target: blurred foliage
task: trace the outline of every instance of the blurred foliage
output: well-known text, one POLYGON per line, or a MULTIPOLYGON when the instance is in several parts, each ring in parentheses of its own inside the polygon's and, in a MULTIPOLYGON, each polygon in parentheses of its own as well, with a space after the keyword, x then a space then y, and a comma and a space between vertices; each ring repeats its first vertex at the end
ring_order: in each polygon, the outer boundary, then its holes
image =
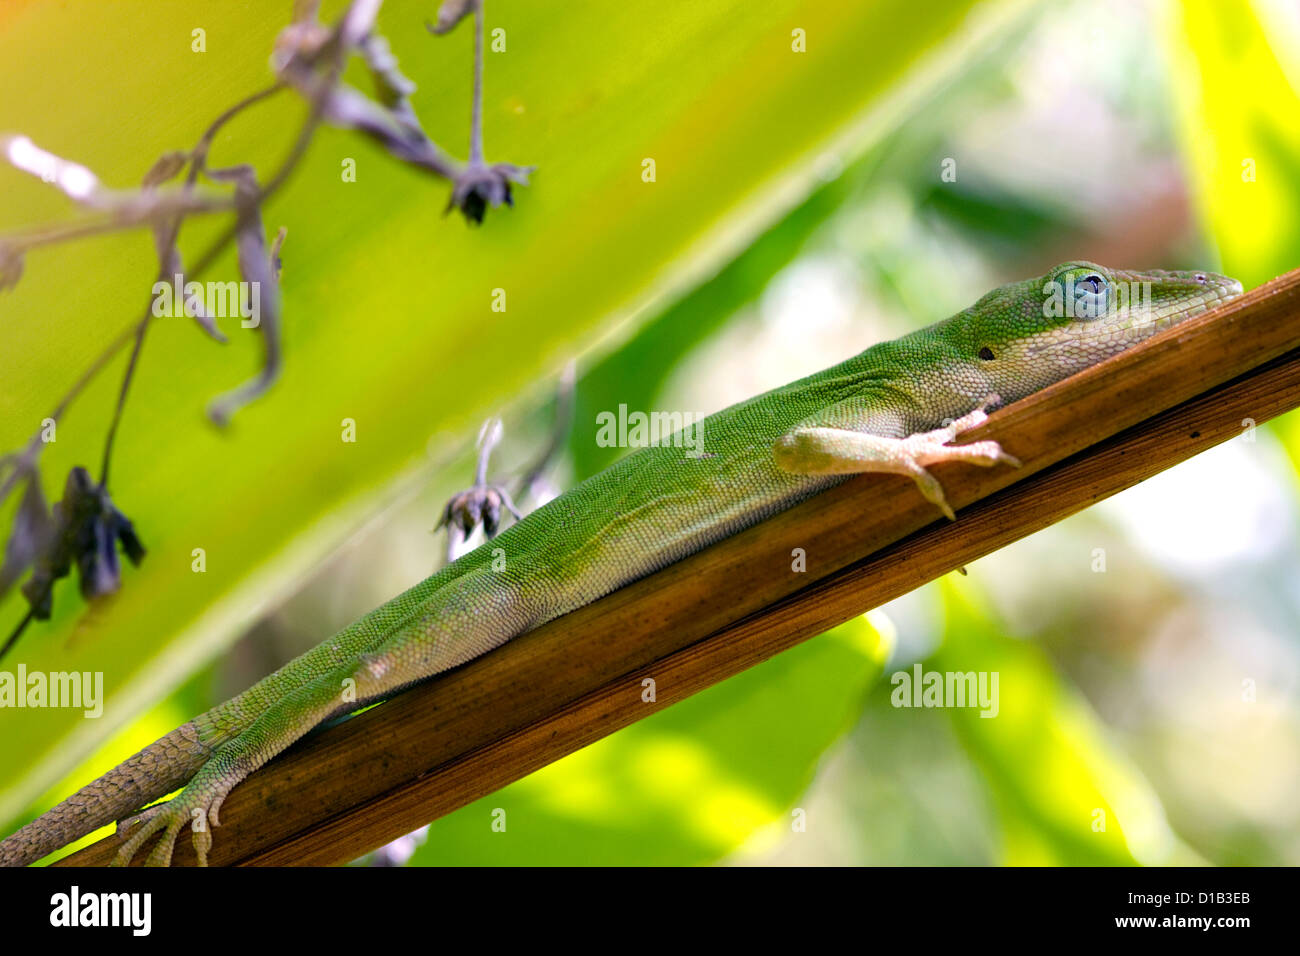
POLYGON ((575 423, 569 442, 575 480, 580 481, 602 470, 624 453, 622 449, 596 443, 597 413, 625 402, 631 409, 650 408, 668 373, 680 358, 724 326, 737 310, 759 293, 772 275, 795 259, 808 235, 844 202, 850 178, 840 177, 822 187, 774 227, 758 237, 743 253, 706 281, 649 322, 627 344, 608 355, 584 373, 576 396, 575 423))
POLYGON ((1220 250, 1224 270, 1242 280, 1248 289, 1298 265, 1300 254, 1300 123, 1300 15, 1294 5, 1263 0, 1189 0, 1164 7, 1167 14, 1164 34, 1173 73, 1174 105, 1180 144, 1187 159, 1195 206, 1220 250))
POLYGON ((1123 755, 1115 751, 1086 703, 1062 680, 1041 648, 1006 635, 995 612, 945 579, 942 589, 945 643, 926 665, 942 672, 998 674, 997 715, 987 719, 978 708, 954 708, 948 712, 971 760, 980 768, 993 796, 1003 837, 1002 862, 1020 865, 1171 863, 1175 843, 1156 797, 1123 755))

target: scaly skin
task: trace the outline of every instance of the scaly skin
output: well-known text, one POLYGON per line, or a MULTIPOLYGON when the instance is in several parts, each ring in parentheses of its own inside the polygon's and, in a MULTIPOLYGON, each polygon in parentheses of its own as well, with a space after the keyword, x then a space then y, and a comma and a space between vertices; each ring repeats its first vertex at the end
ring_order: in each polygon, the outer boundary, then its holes
POLYGON ((948 320, 868 350, 832 368, 724 410, 703 421, 698 456, 669 442, 637 451, 534 512, 486 545, 466 555, 235 697, 180 728, 0 843, 0 863, 14 866, 32 861, 190 781, 179 795, 128 820, 118 862, 125 864, 152 835, 162 832, 147 862, 166 866, 181 827, 189 825, 200 862, 204 864, 222 801, 238 782, 322 721, 464 662, 810 496, 858 472, 891 472, 911 475, 924 495, 951 519, 955 516, 926 465, 955 460, 983 466, 1018 463, 991 440, 958 447, 946 444, 984 420, 987 405, 1013 402, 1242 292, 1236 280, 1202 272, 1122 272, 1087 263, 1068 263, 1039 278, 1000 287, 948 320), (1127 283, 1150 283, 1148 299, 1123 300, 1127 283))

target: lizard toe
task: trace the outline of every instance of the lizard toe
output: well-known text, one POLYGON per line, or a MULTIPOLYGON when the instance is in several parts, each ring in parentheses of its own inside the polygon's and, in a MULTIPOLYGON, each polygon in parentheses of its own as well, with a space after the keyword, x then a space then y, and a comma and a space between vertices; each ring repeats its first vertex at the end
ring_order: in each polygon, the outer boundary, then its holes
POLYGON ((118 827, 119 836, 130 830, 134 830, 118 850, 111 865, 115 867, 127 866, 143 844, 151 836, 168 827, 169 819, 163 812, 168 804, 158 804, 119 822, 118 827))

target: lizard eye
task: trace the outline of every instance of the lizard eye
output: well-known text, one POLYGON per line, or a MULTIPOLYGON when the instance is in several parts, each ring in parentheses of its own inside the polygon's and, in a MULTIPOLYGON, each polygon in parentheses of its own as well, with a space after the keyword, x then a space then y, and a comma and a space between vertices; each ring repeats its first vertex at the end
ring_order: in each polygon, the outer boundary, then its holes
POLYGON ((1086 319, 1097 318, 1107 313, 1109 284, 1105 277, 1095 272, 1087 272, 1073 280, 1073 318, 1086 319))
POLYGON ((1088 321, 1110 314, 1112 303, 1112 280, 1103 268, 1086 261, 1062 263, 1048 275, 1043 288, 1043 316, 1049 319, 1067 319, 1088 321))

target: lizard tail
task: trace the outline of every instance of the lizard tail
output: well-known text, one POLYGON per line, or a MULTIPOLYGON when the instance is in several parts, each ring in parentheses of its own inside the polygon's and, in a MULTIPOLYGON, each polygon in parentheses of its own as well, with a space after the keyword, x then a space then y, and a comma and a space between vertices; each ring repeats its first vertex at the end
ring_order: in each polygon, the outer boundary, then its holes
POLYGON ((103 826, 124 818, 149 803, 182 786, 194 775, 215 749, 201 742, 197 728, 192 720, 169 733, 86 786, 0 843, 0 866, 21 866, 29 864, 103 826))

